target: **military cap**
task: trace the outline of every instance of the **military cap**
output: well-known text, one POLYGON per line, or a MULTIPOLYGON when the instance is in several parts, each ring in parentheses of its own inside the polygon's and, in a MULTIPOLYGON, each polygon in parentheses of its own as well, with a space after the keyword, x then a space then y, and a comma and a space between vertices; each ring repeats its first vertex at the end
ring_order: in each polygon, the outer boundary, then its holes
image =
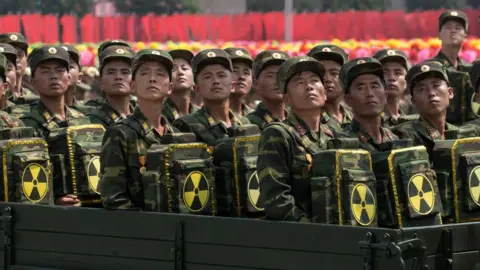
POLYGON ((301 72, 309 71, 319 75, 322 82, 324 81, 325 69, 323 65, 315 59, 311 57, 307 56, 298 56, 289 59, 282 63, 278 72, 276 80, 277 81, 277 85, 284 94, 285 94, 287 85, 290 79, 297 74, 301 72))
POLYGON ((6 81, 6 74, 7 64, 7 60, 6 56, 0 53, 0 76, 3 80, 4 84, 6 81))
POLYGON ((415 84, 424 79, 430 77, 436 77, 446 81, 448 84, 448 76, 445 68, 440 62, 434 61, 425 61, 427 62, 420 63, 413 66, 407 73, 406 78, 408 86, 411 93, 415 85, 415 84))
POLYGON ((69 56, 68 52, 63 49, 62 47, 53 45, 46 45, 35 48, 28 57, 28 61, 31 72, 33 75, 37 66, 41 63, 48 60, 56 60, 62 63, 68 70, 69 66, 69 56))
POLYGON ((312 57, 318 60, 331 60, 340 63, 342 66, 348 59, 348 55, 345 50, 335 45, 331 44, 321 44, 323 45, 318 45, 312 48, 308 54, 307 55, 312 57))
POLYGON ((5 57, 15 65, 16 65, 17 52, 15 48, 11 45, 7 43, 0 43, 0 53, 4 55, 5 55, 5 57))
POLYGON ((104 66, 107 60, 112 59, 121 59, 125 60, 130 63, 131 63, 134 56, 128 49, 123 46, 118 46, 114 45, 116 46, 110 46, 102 51, 103 52, 99 55, 100 65, 102 67, 104 66))
POLYGON ((122 40, 108 40, 104 42, 99 46, 99 47, 97 51, 98 56, 99 55, 107 48, 111 46, 121 46, 131 48, 129 44, 126 41, 122 40))
POLYGON ((448 21, 452 20, 457 21, 463 25, 466 32, 468 29, 468 17, 464 12, 455 10, 447 10, 442 13, 439 17, 439 31, 440 31, 443 25, 448 21))
POLYGON ((138 52, 135 57, 133 61, 133 68, 132 72, 133 76, 134 76, 136 72, 143 62, 147 60, 151 60, 159 62, 164 65, 165 65, 169 73, 169 77, 171 78, 172 71, 173 67, 173 59, 171 55, 167 52, 162 50, 147 49, 143 49, 138 52))
POLYGON ((383 64, 387 62, 397 62, 401 64, 408 70, 409 68, 409 64, 408 57, 405 52, 401 50, 393 49, 385 49, 378 51, 372 56, 381 62, 383 64))
POLYGON ((252 57, 250 53, 247 49, 243 48, 227 48, 223 50, 228 53, 230 56, 232 62, 241 62, 245 63, 250 66, 254 65, 253 64, 253 60, 252 57))
POLYGON ((253 65, 253 72, 255 80, 260 74, 262 70, 270 66, 275 65, 280 65, 287 60, 291 58, 290 57, 287 53, 281 51, 273 50, 266 50, 258 54, 254 60, 253 65))
POLYGON ((78 50, 72 45, 64 44, 66 45, 62 45, 61 47, 68 52, 69 55, 80 68, 80 54, 78 50))
POLYGON ((24 35, 17 33, 11 32, 13 33, 4 33, 0 34, 0 43, 5 43, 14 45, 18 46, 23 50, 26 52, 27 52, 28 48, 28 44, 24 35))
POLYGON ((470 77, 472 85, 472 87, 473 85, 475 92, 480 84, 480 60, 478 60, 474 62, 473 61, 472 66, 470 72, 470 77))
POLYGON ((174 50, 170 50, 169 53, 173 59, 179 59, 177 58, 183 59, 190 63, 191 63, 194 56, 194 55, 191 51, 183 49, 176 49, 174 50))
POLYGON ((232 62, 230 57, 228 53, 223 50, 219 49, 207 49, 198 53, 192 60, 192 66, 193 72, 195 76, 204 68, 209 65, 218 64, 222 65, 226 68, 232 72, 233 71, 232 62))
POLYGON ((384 72, 382 64, 376 59, 371 57, 363 57, 361 58, 357 58, 349 61, 343 65, 340 71, 340 81, 341 85, 345 92, 348 92, 350 86, 354 79, 361 75, 368 74, 373 74, 379 76, 383 83, 385 84, 384 72))

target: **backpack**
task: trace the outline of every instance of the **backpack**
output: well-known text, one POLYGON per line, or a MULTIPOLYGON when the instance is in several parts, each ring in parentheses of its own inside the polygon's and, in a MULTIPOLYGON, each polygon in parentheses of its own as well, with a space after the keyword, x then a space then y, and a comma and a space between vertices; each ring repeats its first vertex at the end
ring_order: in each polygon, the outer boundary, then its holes
POLYGON ((218 204, 218 212, 220 216, 230 216, 260 218, 264 216, 264 211, 263 206, 258 203, 259 194, 259 181, 256 169, 257 169, 258 146, 260 139, 258 126, 250 124, 246 124, 230 130, 229 138, 221 139, 214 148, 213 153, 213 160, 215 169, 216 196, 218 204))
POLYGON ((4 185, 0 185, 0 200, 7 202, 13 202, 35 204, 50 205, 54 205, 53 190, 53 184, 49 157, 48 146, 45 140, 33 137, 33 129, 29 127, 17 127, 19 128, 5 129, 0 131, 0 150, 1 172, 4 185))
POLYGON ((372 171, 372 160, 369 152, 360 148, 359 140, 355 138, 346 138, 344 139, 334 139, 327 142, 328 150, 324 150, 313 155, 311 164, 312 176, 310 181, 312 202, 312 222, 345 225, 376 227, 378 218, 377 207, 377 201, 375 177, 372 171))
POLYGON ((61 128, 56 128, 52 129, 48 138, 49 151, 53 166, 55 195, 57 198, 69 194, 77 195, 83 206, 96 206, 102 201, 98 189, 100 166, 100 153, 103 137, 105 130, 102 125, 89 124, 91 125, 84 125, 72 126, 61 128))
POLYGON ((372 153, 373 169, 375 173, 377 181, 377 191, 379 214, 379 223, 380 227, 399 228, 417 226, 437 225, 442 224, 441 213, 443 209, 439 195, 439 191, 435 173, 430 167, 430 162, 427 150, 424 146, 419 146, 413 147, 413 141, 409 140, 399 140, 382 144, 382 152, 372 153))
POLYGON ((473 138, 468 138, 453 140, 436 141, 433 151, 433 167, 437 174, 441 198, 444 208, 443 218, 446 223, 455 222, 459 223, 480 220, 480 138, 477 137, 473 138))
POLYGON ((461 125, 467 122, 476 118, 471 106, 471 100, 475 91, 474 90, 470 82, 470 78, 468 73, 460 71, 451 70, 447 70, 447 75, 449 79, 450 84, 454 90, 454 97, 450 102, 447 111, 446 121, 451 124, 457 125, 461 125))
POLYGON ((213 174, 213 165, 210 150, 207 144, 195 142, 197 137, 192 133, 174 133, 162 136, 162 144, 154 144, 148 149, 146 159, 145 172, 142 172, 142 181, 144 189, 145 211, 151 211, 189 214, 212 215, 216 215, 215 184, 213 174))

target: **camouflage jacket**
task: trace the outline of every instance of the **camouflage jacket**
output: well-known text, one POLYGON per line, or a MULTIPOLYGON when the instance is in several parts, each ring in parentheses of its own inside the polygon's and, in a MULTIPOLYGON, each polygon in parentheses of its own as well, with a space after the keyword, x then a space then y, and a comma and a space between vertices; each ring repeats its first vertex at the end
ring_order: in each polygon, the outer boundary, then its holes
POLYGON ((472 102, 474 97, 474 90, 470 78, 469 74, 465 72, 452 70, 448 70, 447 73, 449 80, 450 85, 454 90, 454 95, 452 100, 451 98, 449 105, 447 109, 447 122, 456 125, 461 125, 476 118, 475 111, 475 107, 472 102))
POLYGON ((322 124, 326 124, 327 125, 332 129, 336 131, 340 131, 346 126, 351 123, 351 122, 353 118, 353 113, 343 105, 340 105, 340 112, 341 110, 343 116, 342 123, 339 122, 336 117, 333 117, 330 115, 325 111, 322 112, 321 119, 322 124))
POLYGON ((399 117, 393 117, 388 110, 385 109, 382 113, 382 126, 389 128, 391 128, 402 123, 417 119, 418 119, 418 115, 414 114, 415 115, 408 115, 403 111, 401 107, 400 107, 399 111, 400 115, 399 117))
MULTIPOLYGON (((152 144, 160 144, 162 136, 148 122, 144 114, 138 108, 132 115, 110 126, 105 133, 103 140, 100 158, 101 170, 100 190, 103 200, 103 204, 106 209, 128 209, 139 210, 144 209, 145 205, 142 178, 145 171, 145 166, 147 151, 152 144)), ((166 119, 162 117, 162 123, 165 128, 165 133, 173 133, 178 131, 170 125, 166 119)))
POLYGON ((102 95, 101 95, 94 99, 88 100, 82 105, 86 106, 95 107, 99 107, 103 105, 104 103, 105 97, 102 95))
MULTIPOLYGON (((102 105, 98 107, 96 107, 94 111, 88 114, 87 115, 87 116, 92 124, 102 124, 105 128, 106 129, 112 124, 121 120, 124 119, 117 111, 110 106, 109 102, 105 99, 102 105)), ((133 112, 135 111, 134 107, 130 104, 130 111, 133 112)))
POLYGON ((216 122, 207 109, 204 105, 202 108, 192 114, 182 117, 174 121, 173 125, 177 128, 182 132, 190 132, 195 134, 197 138, 197 141, 203 142, 211 146, 215 146, 218 142, 219 139, 226 138, 230 137, 230 131, 237 126, 241 125, 250 124, 249 120, 230 111, 230 119, 232 124, 232 128, 227 128, 224 123, 220 122, 216 122))
POLYGON ((305 122, 292 113, 291 113, 283 123, 275 122, 267 126, 262 133, 259 145, 259 154, 257 164, 257 169, 260 185, 260 203, 264 205, 267 219, 274 220, 299 221, 310 220, 312 216, 311 203, 310 181, 311 175, 311 160, 312 155, 327 147, 326 142, 332 138, 334 133, 325 125, 321 125, 320 132, 315 132, 308 128, 305 122))
POLYGON ((250 107, 244 103, 242 103, 242 116, 244 116, 244 117, 253 112, 254 112, 254 109, 250 107))
MULTIPOLYGON (((274 118, 262 102, 261 104, 258 104, 255 110, 246 116, 246 118, 251 122, 249 123, 254 124, 258 126, 260 130, 262 130, 266 128, 266 126, 272 122, 282 122, 279 120, 274 118)), ((287 111, 285 111, 285 115, 289 116, 288 115, 287 111)))
POLYGON ((30 103, 27 101, 32 98, 33 99, 35 100, 38 99, 38 95, 37 95, 31 90, 27 88, 23 87, 22 86, 20 96, 17 97, 16 98, 10 90, 7 94, 7 99, 11 102, 18 105, 21 104, 26 104, 30 103))
POLYGON ((404 99, 400 101, 400 108, 406 115, 417 114, 417 111, 411 100, 411 96, 409 95, 410 94, 406 95, 404 99))
POLYGON ((469 72, 471 65, 470 65, 459 57, 457 57, 457 60, 458 64, 456 69, 454 66, 444 53, 440 50, 436 56, 431 59, 431 60, 436 61, 441 63, 449 70, 456 70, 465 72, 469 72))
POLYGON ((61 127, 65 127, 75 125, 89 124, 88 120, 83 114, 76 110, 69 107, 65 106, 66 120, 61 120, 59 119, 45 107, 45 105, 41 101, 32 108, 30 113, 20 118, 26 126, 34 127, 37 136, 42 138, 47 139, 52 129, 61 127))
POLYGON ((365 150, 374 152, 381 151, 380 146, 383 143, 391 141, 398 140, 398 137, 387 128, 381 127, 380 130, 382 137, 382 141, 379 142, 374 138, 369 135, 355 119, 353 119, 351 124, 348 125, 343 131, 339 132, 334 136, 342 138, 358 138, 360 141, 360 147, 365 150))
MULTIPOLYGON (((173 123, 176 119, 180 118, 180 116, 176 107, 176 105, 172 99, 171 98, 167 98, 164 104, 164 106, 162 112, 163 116, 165 116, 170 123, 173 123)), ((194 104, 190 103, 189 110, 189 114, 193 113, 199 110, 200 108, 194 104)))
POLYGON ((0 111, 0 129, 10 128, 17 127, 21 127, 25 126, 23 122, 17 118, 13 116, 12 116, 7 113, 3 111, 0 111))

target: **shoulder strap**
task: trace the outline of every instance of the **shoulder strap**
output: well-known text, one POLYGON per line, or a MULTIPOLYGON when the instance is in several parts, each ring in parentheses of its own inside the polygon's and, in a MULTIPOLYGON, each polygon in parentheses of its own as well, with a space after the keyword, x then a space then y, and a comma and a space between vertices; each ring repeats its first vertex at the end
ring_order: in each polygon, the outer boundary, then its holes
POLYGON ((280 126, 291 134, 293 141, 295 141, 301 145, 312 155, 320 151, 320 148, 306 136, 303 136, 300 134, 293 128, 281 122, 274 122, 269 125, 269 126, 273 126, 275 125, 280 126))
POLYGON ((204 142, 216 141, 217 139, 214 135, 205 128, 205 123, 204 123, 199 119, 193 115, 187 115, 185 116, 180 118, 179 120, 184 122, 190 126, 194 127, 194 128, 193 132, 204 142))

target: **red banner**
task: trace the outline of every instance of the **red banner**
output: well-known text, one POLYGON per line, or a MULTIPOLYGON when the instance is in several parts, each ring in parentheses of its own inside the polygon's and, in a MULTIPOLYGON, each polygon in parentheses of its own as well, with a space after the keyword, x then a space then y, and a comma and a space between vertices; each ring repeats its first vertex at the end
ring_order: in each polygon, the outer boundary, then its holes
MULTIPOLYGON (((204 40, 219 41, 241 40, 248 41, 273 40, 283 40, 285 33, 285 15, 281 12, 225 15, 179 14, 169 16, 159 15, 148 15, 141 17, 133 15, 120 15, 109 17, 96 17, 88 13, 82 19, 69 14, 64 16, 33 14, 0 16, 0 32, 20 32, 22 28, 27 40, 31 43, 39 42, 50 43, 62 42, 66 43, 89 42, 96 43, 109 39, 123 39, 129 41, 159 42, 168 41, 200 41, 204 40)), ((342 40, 354 39, 359 40, 384 39, 394 38, 399 39, 425 38, 438 36, 438 17, 443 10, 436 10, 408 13, 401 11, 347 11, 335 13, 310 13, 292 14, 293 40, 330 40, 335 38, 342 40)), ((480 25, 476 22, 480 14, 480 10, 465 10, 470 22, 468 36, 480 36, 480 25)))

